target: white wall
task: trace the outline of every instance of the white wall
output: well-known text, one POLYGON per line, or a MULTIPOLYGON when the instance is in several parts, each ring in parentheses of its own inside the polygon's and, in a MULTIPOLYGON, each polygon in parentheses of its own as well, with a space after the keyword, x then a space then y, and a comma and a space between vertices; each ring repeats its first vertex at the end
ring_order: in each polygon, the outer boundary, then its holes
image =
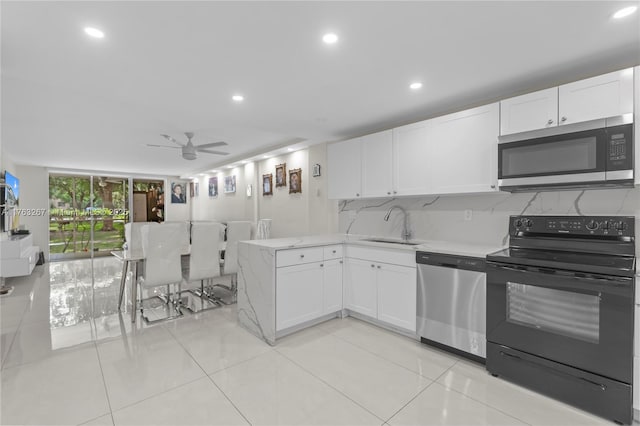
POLYGON ((212 220, 216 221, 247 220, 255 223, 260 219, 272 219, 271 237, 276 238, 337 232, 337 202, 326 199, 326 144, 320 144, 313 147, 274 157, 218 173, 219 195, 215 197, 208 197, 208 180, 213 175, 198 176, 196 180, 200 186, 199 196, 190 199, 192 220, 212 220), (288 170, 302 168, 302 192, 290 194, 288 170), (275 187, 275 166, 282 163, 286 163, 287 179, 287 187, 275 187), (237 187, 235 194, 224 194, 224 176, 236 175, 237 187), (266 174, 273 174, 273 195, 263 195, 262 178, 266 174), (312 166, 320 163, 322 175, 318 177, 312 177, 312 166), (246 196, 247 185, 252 185, 252 196, 246 196))
POLYGON ((204 220, 225 222, 236 220, 242 220, 255 221, 254 207, 253 203, 256 196, 256 187, 255 182, 254 163, 250 163, 233 169, 226 169, 216 174, 207 174, 203 176, 199 176, 195 179, 199 184, 199 196, 189 199, 192 204, 191 215, 191 220, 204 220), (236 189, 235 193, 224 193, 224 187, 225 177, 231 176, 236 176, 236 189), (218 192, 216 196, 210 197, 208 193, 209 179, 215 176, 218 178, 218 192), (252 194, 249 198, 246 193, 246 189, 248 184, 252 185, 252 194))
POLYGON ((21 211, 29 211, 32 209, 40 209, 44 214, 36 216, 32 215, 21 215, 19 219, 20 225, 29 230, 33 236, 34 245, 39 246, 41 251, 45 252, 45 259, 47 259, 49 254, 49 218, 48 214, 49 208, 48 173, 44 167, 38 167, 17 165, 13 167, 13 172, 20 181, 20 206, 21 211))

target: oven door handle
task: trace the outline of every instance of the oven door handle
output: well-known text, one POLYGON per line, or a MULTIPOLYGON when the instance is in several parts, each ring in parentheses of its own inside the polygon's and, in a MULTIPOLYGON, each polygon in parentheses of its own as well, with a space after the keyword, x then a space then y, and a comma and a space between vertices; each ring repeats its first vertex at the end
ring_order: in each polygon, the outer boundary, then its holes
POLYGON ((620 286, 625 287, 631 287, 633 284, 633 278, 629 277, 604 276, 595 274, 574 272, 533 267, 523 266, 511 266, 502 264, 498 264, 497 267, 501 269, 521 273, 530 273, 554 275, 565 278, 589 281, 595 284, 620 286))

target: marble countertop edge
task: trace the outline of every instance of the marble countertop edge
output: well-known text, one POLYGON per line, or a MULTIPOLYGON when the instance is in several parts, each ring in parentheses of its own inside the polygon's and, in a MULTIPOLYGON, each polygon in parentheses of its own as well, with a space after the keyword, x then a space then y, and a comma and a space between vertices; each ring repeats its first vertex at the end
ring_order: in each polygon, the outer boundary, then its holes
POLYGON ((501 250, 506 247, 471 243, 431 240, 410 240, 410 244, 399 244, 403 240, 394 238, 365 235, 343 234, 328 234, 297 237, 244 241, 243 243, 264 248, 272 251, 347 243, 362 246, 374 247, 404 251, 429 251, 444 254, 478 257, 484 257, 488 254, 501 250))

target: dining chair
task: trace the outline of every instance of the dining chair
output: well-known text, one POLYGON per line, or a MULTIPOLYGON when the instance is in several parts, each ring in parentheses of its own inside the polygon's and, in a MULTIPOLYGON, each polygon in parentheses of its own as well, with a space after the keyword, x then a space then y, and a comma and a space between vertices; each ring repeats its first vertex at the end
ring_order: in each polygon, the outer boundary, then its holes
POLYGON ((248 221, 231 221, 227 223, 227 238, 224 259, 222 263, 223 267, 222 275, 231 275, 231 285, 215 284, 213 287, 213 295, 223 303, 227 305, 237 302, 237 283, 238 261, 238 241, 251 240, 252 230, 252 223, 248 221))
MULTIPOLYGON (((180 241, 184 232, 184 226, 178 223, 166 223, 159 225, 144 225, 141 230, 144 261, 144 271, 138 281, 138 288, 139 296, 135 296, 133 307, 139 305, 142 318, 148 323, 157 322, 182 316, 177 299, 171 297, 171 284, 177 286, 176 294, 180 294, 182 278, 181 255, 181 246, 175 242, 180 241), (168 305, 173 305, 174 314, 158 320, 149 320, 144 314, 144 300, 158 298, 168 305), (150 290, 161 286, 166 286, 166 294, 157 295, 143 299, 143 289, 150 290)), ((132 308, 132 322, 135 322, 136 311, 132 308)))
POLYGON ((124 225, 125 233, 125 241, 127 245, 128 250, 133 253, 142 253, 142 237, 141 233, 142 227, 149 225, 159 225, 155 222, 129 222, 124 225))
POLYGON ((200 287, 198 290, 190 289, 182 292, 188 292, 198 297, 200 307, 196 307, 194 303, 183 303, 183 306, 194 313, 205 310, 217 308, 221 305, 205 291, 204 283, 221 275, 220 260, 220 244, 224 234, 224 225, 214 222, 193 222, 191 226, 191 249, 189 257, 183 260, 183 277, 186 283, 200 280, 200 287))

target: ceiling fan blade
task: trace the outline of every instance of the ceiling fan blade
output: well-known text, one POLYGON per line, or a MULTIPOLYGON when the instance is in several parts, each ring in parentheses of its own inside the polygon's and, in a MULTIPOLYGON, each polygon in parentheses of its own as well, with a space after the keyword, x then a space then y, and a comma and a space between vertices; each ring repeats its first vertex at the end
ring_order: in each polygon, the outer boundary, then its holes
POLYGON ((202 149, 197 149, 198 152, 209 153, 209 154, 222 155, 227 155, 230 153, 226 152, 218 151, 202 149))
POLYGON ((215 142, 204 144, 197 145, 196 148, 200 149, 201 148, 210 148, 227 145, 227 143, 223 141, 218 141, 220 142, 215 142))
POLYGON ((179 142, 172 137, 168 135, 164 134, 161 134, 164 138, 180 146, 185 146, 179 142))
POLYGON ((168 146, 164 145, 150 144, 146 144, 146 146, 155 147, 165 148, 176 149, 180 149, 183 147, 179 146, 168 146))

